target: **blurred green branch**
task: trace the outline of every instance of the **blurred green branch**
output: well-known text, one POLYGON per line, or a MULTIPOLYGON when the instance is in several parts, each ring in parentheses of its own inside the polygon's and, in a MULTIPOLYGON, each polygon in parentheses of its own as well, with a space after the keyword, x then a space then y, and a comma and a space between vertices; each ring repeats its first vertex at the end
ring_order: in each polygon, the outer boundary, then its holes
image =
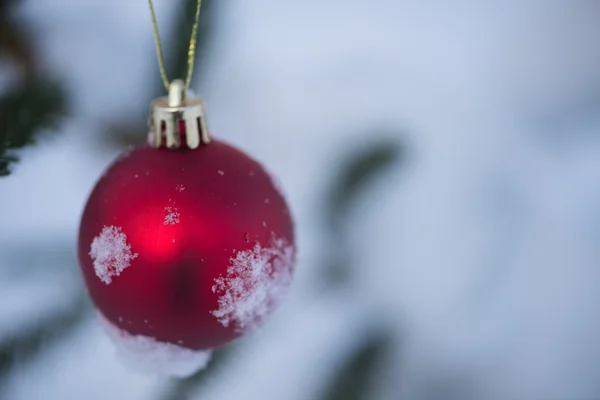
MULTIPOLYGON (((397 139, 399 135, 395 134, 392 139, 378 139, 368 144, 357 153, 349 157, 341 167, 323 205, 325 226, 330 236, 324 252, 328 257, 323 270, 323 285, 329 290, 351 283, 355 279, 354 258, 356 251, 348 242, 347 229, 352 229, 347 223, 355 210, 353 206, 374 182, 392 169, 405 166, 408 158, 408 147, 405 141, 397 139)), ((353 353, 350 353, 319 399, 324 400, 369 400, 373 398, 373 390, 380 371, 391 347, 395 345, 392 334, 392 330, 385 326, 373 332, 353 353)), ((371 326, 370 322, 365 322, 365 326, 371 326)))
POLYGON ((10 175, 12 164, 18 161, 16 151, 34 143, 39 133, 45 129, 56 128, 60 118, 66 114, 66 97, 64 91, 58 83, 39 78, 37 73, 38 64, 32 48, 31 41, 22 27, 22 23, 16 21, 12 12, 19 0, 0 0, 0 57, 6 56, 12 59, 23 73, 24 82, 0 96, 0 176, 10 175))
POLYGON ((4 381, 10 377, 10 373, 16 365, 21 365, 33 360, 38 356, 40 352, 48 350, 48 346, 65 338, 65 335, 81 322, 85 316, 91 309, 89 303, 83 298, 75 303, 72 308, 57 317, 50 320, 42 321, 38 326, 10 339, 6 340, 0 342, 0 397, 1 399, 2 389, 5 385, 4 381))
MULTIPOLYGON (((323 205, 325 226, 330 235, 330 241, 325 252, 329 257, 323 269, 325 285, 346 283, 351 279, 353 252, 346 240, 345 223, 349 218, 352 207, 374 182, 394 167, 404 166, 408 155, 406 144, 396 139, 380 139, 368 144, 360 152, 350 157, 340 169, 339 173, 326 196, 325 204, 323 205)), ((397 133, 394 137, 398 137, 397 133)))
MULTIPOLYGON (((179 10, 176 17, 170 37, 170 43, 171 49, 165 48, 167 62, 169 66, 167 70, 171 79, 179 78, 184 79, 187 69, 189 38, 194 22, 192 17, 195 13, 197 0, 185 0, 183 5, 179 10)), ((216 18, 215 17, 215 0, 203 0, 198 29, 197 44, 194 77, 194 82, 200 82, 204 77, 204 73, 202 66, 204 65, 210 50, 210 44, 212 40, 216 18)), ((164 93, 164 89, 162 84, 160 84, 158 94, 164 93)))
POLYGON ((329 192, 328 201, 325 208, 330 225, 336 229, 339 223, 346 218, 351 206, 373 181, 391 168, 404 161, 406 156, 406 149, 404 145, 396 140, 380 140, 373 143, 369 143, 361 152, 350 158, 342 167, 337 180, 329 192))
POLYGON ((352 354, 348 356, 345 363, 339 370, 337 374, 330 383, 320 400, 370 400, 372 397, 372 392, 374 380, 382 367, 382 363, 388 354, 393 342, 385 330, 371 337, 370 337, 352 354))
POLYGON ((21 0, 0 0, 0 55, 9 57, 14 60, 22 69, 27 77, 31 77, 35 76, 37 65, 35 54, 33 50, 32 42, 26 33, 22 28, 22 24, 15 19, 13 11, 21 0))
POLYGON ((58 83, 42 80, 34 80, 7 92, 0 99, 0 176, 8 175, 11 171, 10 166, 19 159, 15 151, 35 143, 37 138, 43 130, 57 128, 62 117, 66 115, 66 97, 61 87, 58 83))
POLYGON ((207 368, 199 371, 193 375, 187 378, 174 381, 160 397, 160 400, 185 400, 194 398, 194 394, 205 381, 216 374, 216 372, 225 361, 229 359, 235 350, 231 347, 216 350, 207 368))

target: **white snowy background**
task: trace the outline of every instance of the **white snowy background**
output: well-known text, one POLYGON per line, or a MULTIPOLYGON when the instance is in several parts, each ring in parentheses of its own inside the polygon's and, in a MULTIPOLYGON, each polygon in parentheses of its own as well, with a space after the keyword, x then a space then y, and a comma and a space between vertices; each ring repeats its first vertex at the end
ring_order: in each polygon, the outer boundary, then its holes
MULTIPOLYGON (((300 256, 292 296, 261 331, 243 340, 236 355, 227 359, 194 393, 197 399, 315 400, 344 357, 379 322, 390 324, 399 339, 393 363, 382 371, 374 400, 593 400, 600 396, 600 2, 589 0, 422 1, 414 0, 221 0, 218 41, 201 86, 193 87, 206 101, 212 133, 250 152, 280 177, 297 221, 300 256), (320 204, 341 162, 377 137, 368 134, 383 126, 408 144, 410 163, 385 175, 361 201, 346 227, 359 274, 352 289, 320 295, 317 290, 324 249, 320 204), (427 389, 450 379, 459 387, 436 396, 427 389)), ((79 216, 90 189, 116 152, 99 151, 90 138, 105 134, 98 120, 120 120, 149 106, 136 101, 156 78, 151 26, 146 0, 29 0, 20 12, 36 28, 39 49, 51 73, 68 79, 73 104, 72 117, 61 127, 63 133, 23 152, 23 160, 10 177, 0 181, 0 341, 66 309, 82 293, 81 281, 54 260, 74 259, 79 216), (34 281, 22 268, 35 269, 34 281)), ((32 361, 13 371, 3 390, 7 400, 69 399, 154 399, 173 382, 128 371, 117 362, 111 344, 92 318, 32 361)), ((177 1, 155 1, 164 32, 177 1)), ((1 62, 0 89, 12 79, 10 64, 1 62)))

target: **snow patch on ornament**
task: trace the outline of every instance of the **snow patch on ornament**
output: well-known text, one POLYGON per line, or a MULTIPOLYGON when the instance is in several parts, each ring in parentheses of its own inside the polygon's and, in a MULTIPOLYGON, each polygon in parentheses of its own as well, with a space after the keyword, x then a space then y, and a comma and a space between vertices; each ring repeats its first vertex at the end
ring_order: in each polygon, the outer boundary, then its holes
POLYGON ((156 374, 181 378, 188 377, 207 366, 211 358, 212 352, 187 349, 170 343, 160 342, 154 338, 140 335, 133 335, 110 322, 99 310, 97 316, 104 330, 115 346, 118 359, 126 366, 137 371, 148 374, 156 374))
POLYGON ((164 225, 174 225, 180 222, 180 218, 179 220, 180 214, 177 208, 173 207, 165 207, 165 212, 164 225))
POLYGON ((277 238, 272 241, 271 246, 265 248, 257 244, 251 249, 237 252, 236 256, 230 259, 230 265, 227 270, 227 275, 216 278, 212 289, 213 293, 219 294, 218 304, 219 308, 211 312, 224 327, 235 325, 237 331, 244 332, 254 329, 272 311, 274 307, 286 293, 292 279, 292 270, 294 259, 294 248, 283 239, 277 238))
POLYGON ((111 284, 113 276, 119 276, 123 270, 130 266, 132 260, 138 257, 138 254, 132 252, 131 247, 127 242, 127 237, 120 227, 112 226, 105 226, 99 235, 94 238, 91 244, 91 248, 89 254, 93 261, 94 269, 96 274, 100 280, 107 284, 111 284))

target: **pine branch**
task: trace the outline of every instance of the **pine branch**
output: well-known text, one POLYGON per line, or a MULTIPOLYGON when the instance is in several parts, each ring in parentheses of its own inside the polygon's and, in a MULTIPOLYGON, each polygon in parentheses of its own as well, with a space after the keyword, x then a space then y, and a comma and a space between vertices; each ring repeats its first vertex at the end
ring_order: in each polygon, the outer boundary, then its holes
POLYGON ((20 160, 15 151, 35 143, 42 130, 57 128, 62 117, 66 115, 66 97, 61 86, 57 83, 43 80, 33 80, 4 94, 0 99, 0 176, 10 175, 12 164, 20 160))
POLYGON ((90 308, 88 303, 82 299, 74 304, 73 308, 55 318, 43 322, 37 327, 18 336, 0 343, 0 399, 1 397, 1 389, 6 386, 4 381, 10 377, 10 373, 16 365, 23 364, 33 360, 43 351, 49 346, 67 337, 65 335, 71 331, 76 325, 80 323, 89 312, 90 308))
POLYGON ((175 381, 168 389, 165 393, 160 396, 160 400, 184 400, 191 399, 200 386, 216 372, 226 359, 228 359, 233 351, 229 348, 224 348, 214 352, 210 363, 206 369, 198 371, 197 373, 188 378, 175 381))
POLYGON ((366 400, 371 399, 374 380, 381 371, 382 363, 385 359, 393 343, 392 339, 387 332, 382 332, 370 338, 359 348, 352 354, 348 356, 345 364, 339 370, 337 376, 334 377, 323 394, 322 400, 366 400))
MULTIPOLYGON (((335 183, 331 186, 324 205, 323 219, 330 236, 330 241, 325 252, 327 259, 322 269, 324 277, 321 283, 330 289, 332 285, 346 284, 353 277, 354 270, 352 250, 347 242, 344 225, 353 210, 353 206, 356 202, 367 190, 371 184, 393 168, 404 167, 407 156, 407 148, 406 143, 395 140, 384 140, 381 139, 365 146, 359 153, 349 158, 340 170, 335 183)), ((372 132, 365 136, 373 137, 372 132)))
MULTIPOLYGON (((173 26, 173 30, 169 36, 172 50, 166 49, 167 55, 167 62, 169 66, 168 72, 171 79, 185 79, 187 68, 189 41, 194 21, 189 17, 194 15, 197 4, 197 0, 185 0, 184 5, 180 9, 176 18, 176 22, 173 26)), ((203 78, 203 66, 209 53, 216 20, 215 15, 216 1, 212 0, 203 0, 198 29, 198 39, 197 43, 194 78, 194 82, 200 82, 203 78)), ((164 90, 161 83, 160 88, 162 93, 164 90)))
MULTIPOLYGON (((366 189, 377 178, 399 163, 406 161, 406 150, 405 143, 394 140, 380 140, 366 145, 359 153, 349 159, 340 171, 339 179, 329 193, 326 206, 326 214, 332 226, 337 226, 340 220, 344 220, 350 208, 356 200, 366 189)), ((374 137, 373 133, 369 133, 367 136, 374 137)))
POLYGON ((0 0, 0 55, 12 58, 23 72, 25 83, 11 90, 0 98, 0 177, 10 174, 10 166, 19 160, 15 151, 35 142, 38 131, 55 126, 60 116, 65 114, 65 96, 60 86, 55 83, 36 78, 38 66, 31 40, 22 24, 13 17, 15 8, 21 0, 0 0))
POLYGON ((22 23, 16 21, 13 17, 13 11, 22 0, 0 0, 0 53, 13 59, 21 68, 24 72, 28 80, 36 75, 38 64, 31 39, 23 27, 22 23))

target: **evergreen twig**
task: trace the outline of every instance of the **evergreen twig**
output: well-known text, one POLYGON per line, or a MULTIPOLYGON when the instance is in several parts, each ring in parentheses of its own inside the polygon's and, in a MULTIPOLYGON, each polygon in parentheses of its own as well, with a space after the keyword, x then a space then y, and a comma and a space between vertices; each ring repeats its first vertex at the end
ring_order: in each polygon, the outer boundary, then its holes
POLYGON ((57 317, 42 322, 36 327, 18 336, 0 342, 0 399, 2 392, 2 388, 6 386, 4 381, 10 377, 10 374, 16 365, 26 363, 35 359, 42 352, 48 350, 50 345, 59 341, 63 338, 77 326, 90 311, 89 305, 85 300, 80 300, 74 304, 73 308, 66 311, 57 317))
POLYGON ((0 99, 0 176, 10 175, 11 165, 19 160, 15 151, 35 143, 37 138, 43 130, 56 128, 60 120, 66 113, 66 97, 62 88, 58 83, 44 80, 33 80, 7 92, 0 99))

